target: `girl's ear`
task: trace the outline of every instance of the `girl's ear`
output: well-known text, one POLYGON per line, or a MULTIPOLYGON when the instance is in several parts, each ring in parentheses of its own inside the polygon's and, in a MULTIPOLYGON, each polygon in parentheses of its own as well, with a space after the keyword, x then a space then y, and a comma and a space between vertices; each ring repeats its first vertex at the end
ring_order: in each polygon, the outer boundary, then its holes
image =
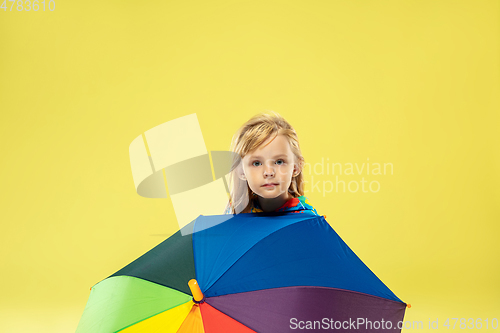
POLYGON ((240 163, 235 171, 237 172, 237 175, 240 180, 245 181, 247 180, 242 166, 241 163, 240 163))
POLYGON ((301 171, 298 165, 296 163, 294 166, 293 175, 292 173, 293 177, 295 177, 299 175, 301 171))

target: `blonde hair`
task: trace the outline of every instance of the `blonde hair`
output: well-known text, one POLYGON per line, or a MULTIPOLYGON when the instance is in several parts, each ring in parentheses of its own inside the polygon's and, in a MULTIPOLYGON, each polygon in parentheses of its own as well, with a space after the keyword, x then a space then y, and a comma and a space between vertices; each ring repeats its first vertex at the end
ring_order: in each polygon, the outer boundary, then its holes
POLYGON ((227 213, 233 214, 250 212, 251 200, 254 194, 248 185, 247 181, 241 180, 238 173, 242 170, 241 166, 242 160, 247 154, 251 153, 259 147, 268 139, 272 137, 274 138, 280 134, 286 137, 295 156, 295 162, 298 166, 299 174, 293 177, 288 190, 295 198, 304 194, 304 181, 302 171, 305 162, 301 152, 298 137, 293 127, 280 115, 273 111, 269 111, 272 113, 261 113, 254 116, 241 126, 232 138, 231 146, 230 150, 235 154, 232 163, 230 177, 230 198, 225 211, 227 213))

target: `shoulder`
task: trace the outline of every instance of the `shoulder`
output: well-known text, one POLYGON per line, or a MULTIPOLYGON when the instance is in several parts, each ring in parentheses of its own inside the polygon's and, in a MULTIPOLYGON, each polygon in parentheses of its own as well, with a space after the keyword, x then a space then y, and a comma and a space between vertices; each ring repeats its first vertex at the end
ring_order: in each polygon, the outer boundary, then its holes
POLYGON ((312 205, 309 200, 305 195, 302 195, 297 198, 304 207, 305 209, 310 210, 316 215, 320 215, 312 205))

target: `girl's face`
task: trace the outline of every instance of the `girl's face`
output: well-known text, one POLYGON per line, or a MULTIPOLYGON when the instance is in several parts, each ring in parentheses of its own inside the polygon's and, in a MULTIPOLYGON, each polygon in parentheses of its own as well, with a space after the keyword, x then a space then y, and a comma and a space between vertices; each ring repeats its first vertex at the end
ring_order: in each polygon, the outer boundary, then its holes
POLYGON ((288 189, 291 182, 292 176, 298 174, 298 169, 295 163, 295 157, 285 136, 279 134, 274 140, 270 138, 265 142, 256 150, 246 155, 242 160, 244 179, 246 179, 251 190, 255 193, 263 198, 270 199, 279 197, 288 198, 288 189))

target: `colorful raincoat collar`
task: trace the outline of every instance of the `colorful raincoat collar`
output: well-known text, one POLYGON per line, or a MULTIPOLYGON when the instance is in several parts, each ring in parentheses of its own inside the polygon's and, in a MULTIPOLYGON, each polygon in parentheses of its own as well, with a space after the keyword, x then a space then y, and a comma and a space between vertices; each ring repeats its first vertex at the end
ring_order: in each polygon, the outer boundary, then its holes
MULTIPOLYGON (((315 209, 310 203, 307 197, 303 195, 296 198, 293 198, 289 200, 283 205, 274 212, 290 212, 303 213, 307 211, 312 211, 315 215, 319 215, 315 209)), ((263 212, 256 197, 252 198, 252 203, 250 213, 256 213, 263 212)))

